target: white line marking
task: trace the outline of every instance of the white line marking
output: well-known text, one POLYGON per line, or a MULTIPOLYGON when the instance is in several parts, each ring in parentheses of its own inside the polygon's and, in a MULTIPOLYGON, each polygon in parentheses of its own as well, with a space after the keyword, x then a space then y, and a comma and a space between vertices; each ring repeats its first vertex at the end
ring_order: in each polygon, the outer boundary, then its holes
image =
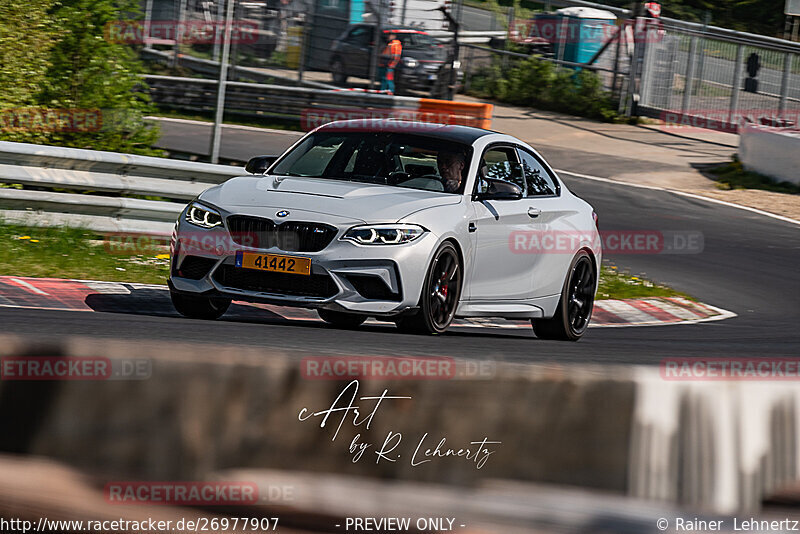
POLYGON ((8 279, 23 287, 35 293, 49 296, 49 293, 46 292, 21 279, 12 277, 8 279))
POLYGON ((130 294, 130 290, 122 284, 113 282, 86 282, 85 285, 89 288, 102 294, 130 294))
POLYGON ((685 197, 692 198, 744 210, 761 215, 793 224, 800 225, 800 221, 787 217, 746 206, 709 197, 667 188, 656 186, 623 182, 601 177, 572 172, 567 170, 553 169, 558 173, 562 173, 585 179, 619 185, 668 192, 685 197))
POLYGON ((63 308, 59 307, 37 306, 22 305, 12 304, 0 304, 0 308, 9 308, 26 309, 30 309, 52 311, 68 311, 89 312, 93 312, 93 310, 89 308, 84 309, 78 308, 63 308))

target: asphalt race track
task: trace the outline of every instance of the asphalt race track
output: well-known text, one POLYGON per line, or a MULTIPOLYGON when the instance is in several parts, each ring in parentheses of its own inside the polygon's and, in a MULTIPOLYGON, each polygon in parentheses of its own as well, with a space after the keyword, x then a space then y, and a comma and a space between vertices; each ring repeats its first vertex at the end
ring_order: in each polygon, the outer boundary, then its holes
MULTIPOLYGON (((263 321, 238 322, 228 318, 213 322, 177 318, 170 309, 132 313, 76 312, 0 308, 0 334, 24 335, 38 340, 70 335, 142 340, 159 340, 192 343, 237 344, 284 350, 293 354, 434 355, 527 362, 656 364, 664 357, 796 357, 800 341, 800 280, 798 276, 800 257, 800 226, 747 211, 665 192, 589 180, 564 173, 562 177, 573 191, 595 205, 602 230, 673 230, 703 232, 704 248, 701 254, 605 255, 619 266, 680 289, 709 304, 735 312, 739 317, 695 325, 591 329, 579 343, 539 341, 529 329, 505 330, 454 331, 437 337, 402 335, 390 326, 366 326, 354 331, 339 330, 315 323, 264 316, 263 321)), ((576 152, 547 154, 554 167, 603 177, 610 175, 609 169, 637 171, 642 164, 618 157, 576 152)), ((236 147, 253 155, 263 153, 263 141, 251 136, 247 146, 236 147)), ((197 151, 203 153, 207 144, 205 136, 196 136, 197 151)))

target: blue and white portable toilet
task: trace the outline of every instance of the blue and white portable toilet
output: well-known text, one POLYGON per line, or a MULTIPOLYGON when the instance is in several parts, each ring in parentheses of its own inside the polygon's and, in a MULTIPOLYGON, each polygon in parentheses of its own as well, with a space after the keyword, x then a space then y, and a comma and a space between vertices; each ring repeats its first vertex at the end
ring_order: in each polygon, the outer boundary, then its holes
POLYGON ((553 47, 553 51, 556 58, 575 63, 584 63, 590 60, 614 32, 617 17, 609 11, 585 7, 569 7, 560 9, 553 13, 536 16, 537 25, 552 24, 556 30, 547 36, 553 47))

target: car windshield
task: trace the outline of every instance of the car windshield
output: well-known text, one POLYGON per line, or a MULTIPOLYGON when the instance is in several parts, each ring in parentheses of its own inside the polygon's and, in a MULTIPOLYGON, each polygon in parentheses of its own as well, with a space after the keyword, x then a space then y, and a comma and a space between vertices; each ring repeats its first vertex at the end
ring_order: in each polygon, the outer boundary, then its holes
POLYGON ((310 135, 281 160, 270 173, 274 175, 332 179, 402 187, 436 192, 459 193, 463 192, 471 148, 467 145, 422 135, 391 132, 327 132, 323 130, 310 135))
POLYGON ((403 47, 407 49, 428 49, 437 47, 439 43, 431 36, 425 33, 414 31, 398 31, 396 34, 403 44, 403 47))

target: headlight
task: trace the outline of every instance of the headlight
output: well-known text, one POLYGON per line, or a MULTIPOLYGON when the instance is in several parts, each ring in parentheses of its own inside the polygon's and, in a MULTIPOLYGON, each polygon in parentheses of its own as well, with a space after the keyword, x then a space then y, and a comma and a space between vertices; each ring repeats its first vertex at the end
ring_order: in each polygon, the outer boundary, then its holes
POLYGON ((416 68, 419 64, 417 60, 413 58, 404 58, 404 65, 409 68, 412 69, 416 68))
POLYGON ((407 224, 386 224, 382 225, 371 225, 357 226, 350 229, 343 235, 341 239, 346 240, 350 240, 356 243, 366 245, 381 245, 402 244, 412 241, 422 235, 426 230, 422 227, 417 225, 407 224))
POLYGON ((204 228, 213 228, 222 225, 222 218, 218 212, 201 204, 193 202, 188 208, 186 212, 185 220, 194 225, 204 228))

